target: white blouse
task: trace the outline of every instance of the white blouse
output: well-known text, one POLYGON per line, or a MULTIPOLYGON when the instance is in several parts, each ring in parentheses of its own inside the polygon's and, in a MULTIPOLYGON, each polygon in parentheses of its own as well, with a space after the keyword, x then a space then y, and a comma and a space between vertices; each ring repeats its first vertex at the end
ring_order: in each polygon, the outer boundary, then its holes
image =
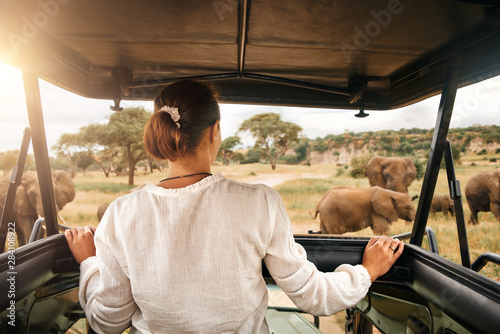
POLYGON ((139 190, 118 198, 109 206, 95 234, 96 255, 82 262, 79 295, 80 301, 93 330, 104 333, 119 333, 132 325, 132 333, 269 333, 265 318, 268 301, 267 289, 261 273, 263 259, 277 284, 299 308, 314 315, 331 315, 354 305, 365 296, 371 283, 369 274, 363 266, 340 265, 334 273, 322 273, 308 260, 302 246, 294 242, 291 225, 280 197, 276 191, 264 185, 250 185, 227 179, 220 174, 215 174, 187 187, 179 189, 166 189, 150 184, 139 190))

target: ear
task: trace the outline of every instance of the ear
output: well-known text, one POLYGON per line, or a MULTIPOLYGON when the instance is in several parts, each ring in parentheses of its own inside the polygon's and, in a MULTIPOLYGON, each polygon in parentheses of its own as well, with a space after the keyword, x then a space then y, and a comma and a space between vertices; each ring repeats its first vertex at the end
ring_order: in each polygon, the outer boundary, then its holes
POLYGON ((487 182, 488 187, 490 190, 491 195, 495 198, 496 201, 500 201, 500 169, 497 169, 491 173, 491 176, 487 182))
POLYGON ((218 133, 220 130, 220 120, 217 120, 210 128, 209 137, 210 135, 209 139, 210 143, 214 143, 216 141, 218 134, 218 133))
POLYGON ((382 174, 383 169, 382 164, 383 158, 381 157, 373 157, 369 162, 365 171, 365 176, 367 176, 369 180, 371 186, 379 186, 383 188, 387 187, 386 186, 386 182, 382 174))
POLYGON ((63 171, 53 171, 52 174, 55 196, 56 206, 58 211, 62 209, 66 204, 74 200, 75 196, 75 188, 74 183, 70 176, 67 172, 63 171))
POLYGON ((380 190, 376 191, 372 198, 372 205, 375 212, 391 221, 395 221, 398 220, 398 214, 396 204, 396 199, 392 195, 390 190, 382 189, 378 189, 380 190))
POLYGON ((417 173, 415 165, 412 159, 408 157, 406 157, 405 159, 404 157, 405 163, 406 174, 405 179, 405 184, 408 188, 415 179, 417 174, 417 173))

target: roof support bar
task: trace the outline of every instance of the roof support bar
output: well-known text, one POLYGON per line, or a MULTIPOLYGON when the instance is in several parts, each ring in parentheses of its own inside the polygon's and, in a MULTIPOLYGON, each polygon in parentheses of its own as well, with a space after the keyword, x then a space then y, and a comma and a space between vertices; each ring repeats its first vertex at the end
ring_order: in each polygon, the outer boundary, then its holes
POLYGON ((53 186, 46 139, 42 110, 39 86, 37 73, 30 70, 23 69, 23 78, 29 122, 32 135, 32 142, 35 159, 38 178, 41 192, 42 204, 46 223, 47 233, 49 235, 57 234, 58 230, 57 213, 55 207, 55 202, 53 186))
POLYGON ((134 82, 129 85, 130 89, 135 89, 154 88, 161 87, 172 83, 177 81, 181 79, 198 80, 203 81, 216 81, 228 79, 236 78, 239 76, 235 71, 230 73, 224 73, 208 75, 201 76, 197 76, 178 78, 160 79, 152 80, 152 83, 138 82, 134 82))
POLYGON ((422 187, 411 238, 410 243, 421 247, 432 200, 438 176, 447 138, 454 103, 459 81, 459 74, 462 63, 462 55, 456 54, 451 56, 447 73, 443 87, 435 128, 432 141, 427 165, 422 187))
POLYGON ((238 41, 238 77, 242 77, 244 73, 244 67, 245 51, 247 40, 248 22, 249 12, 249 7, 248 0, 240 0, 239 3, 239 21, 238 26, 239 24, 238 41))
POLYGON ((454 203, 457 228, 460 252, 461 253, 462 265, 468 268, 471 268, 470 258, 468 245, 466 229, 461 196, 460 182, 456 178, 453 161, 451 145, 449 141, 445 142, 444 156, 446 167, 450 196, 454 203))
POLYGON ((341 95, 347 96, 351 96, 351 91, 348 89, 339 88, 335 87, 318 84, 302 81, 289 79, 278 77, 273 76, 263 75, 252 73, 245 73, 243 77, 245 78, 263 81, 267 81, 277 83, 303 88, 319 91, 341 95))

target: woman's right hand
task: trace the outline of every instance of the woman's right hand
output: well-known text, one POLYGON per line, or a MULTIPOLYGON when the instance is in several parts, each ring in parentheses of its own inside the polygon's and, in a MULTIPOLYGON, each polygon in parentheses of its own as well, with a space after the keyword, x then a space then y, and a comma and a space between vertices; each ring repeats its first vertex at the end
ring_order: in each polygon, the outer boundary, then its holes
POLYGON ((380 276, 384 274, 388 271, 403 252, 404 243, 398 239, 390 238, 386 236, 377 236, 371 238, 365 249, 363 257, 362 264, 367 270, 371 278, 372 283, 380 276))
POLYGON ((78 227, 66 230, 64 234, 68 243, 70 250, 77 263, 79 264, 89 257, 96 256, 96 250, 94 242, 94 234, 96 229, 92 226, 86 226, 84 227, 78 227))

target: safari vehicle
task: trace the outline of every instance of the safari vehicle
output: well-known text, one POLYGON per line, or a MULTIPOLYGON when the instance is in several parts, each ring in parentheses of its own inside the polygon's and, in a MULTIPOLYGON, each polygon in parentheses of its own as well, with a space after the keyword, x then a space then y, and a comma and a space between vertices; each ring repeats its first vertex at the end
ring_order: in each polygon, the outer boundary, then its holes
MULTIPOLYGON (((162 87, 180 78, 214 81, 218 85, 224 102, 237 103, 349 109, 374 112, 406 106, 438 94, 442 94, 414 226, 408 234, 409 243, 391 271, 373 284, 365 299, 347 312, 346 333, 371 333, 375 327, 382 333, 496 333, 500 327, 500 283, 477 273, 486 261, 500 262, 497 254, 485 254, 471 263, 460 197, 460 184, 454 177, 452 161, 446 141, 457 88, 500 75, 500 3, 494 0, 462 1, 441 0, 425 1, 301 1, 297 0, 131 1, 5 0, 0 3, 0 61, 22 69, 35 159, 42 192, 47 237, 0 255, 0 332, 39 333, 64 333, 79 319, 85 317, 77 298, 79 272, 59 228, 55 210, 38 83, 38 77, 84 97, 114 100, 113 110, 119 113, 121 100, 152 100, 162 87), (455 199, 462 265, 455 264, 437 254, 436 241, 426 224, 442 157, 446 156, 451 196, 455 199), (431 251, 421 248, 426 234, 431 251)), ((309 257, 321 271, 332 271, 341 263, 360 264, 367 238, 312 234, 295 236, 306 249, 309 257)), ((9 227, 7 206, 0 229, 0 244, 4 245, 9 227)), ((270 284, 273 280, 264 267, 263 278, 270 284)), ((13 189, 20 176, 11 178, 13 189)), ((282 333, 292 333, 291 325, 282 333)))

